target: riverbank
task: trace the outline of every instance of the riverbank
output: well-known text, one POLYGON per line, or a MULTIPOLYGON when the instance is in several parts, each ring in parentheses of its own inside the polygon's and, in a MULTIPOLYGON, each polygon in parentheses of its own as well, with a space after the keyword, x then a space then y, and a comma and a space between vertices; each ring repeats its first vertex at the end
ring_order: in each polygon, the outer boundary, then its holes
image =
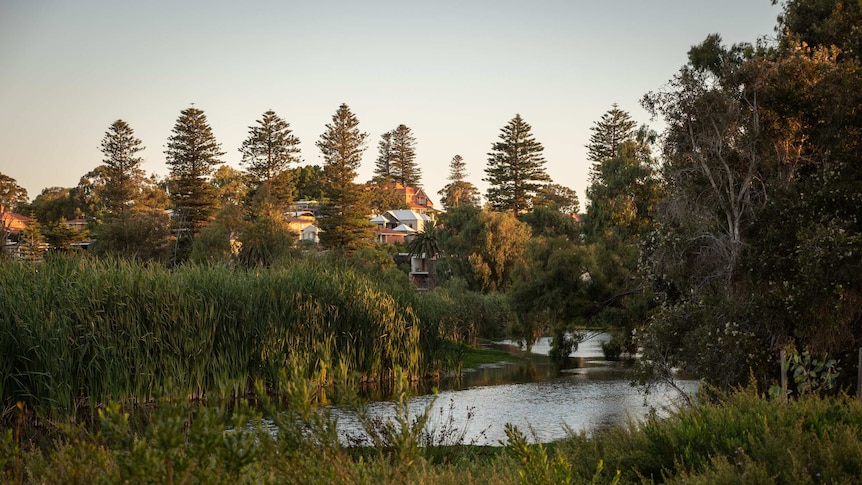
POLYGON ((250 410, 229 416, 212 408, 197 408, 184 403, 158 403, 144 427, 134 433, 127 414, 114 405, 101 412, 97 430, 89 431, 76 426, 62 426, 62 435, 43 448, 17 441, 17 429, 7 429, 0 433, 0 481, 7 483, 345 483, 698 483, 858 483, 862 472, 862 404, 846 397, 804 396, 797 400, 773 400, 744 389, 676 412, 664 419, 652 417, 639 426, 615 426, 594 435, 575 434, 551 444, 529 444, 526 430, 507 429, 506 447, 493 449, 450 442, 427 446, 430 431, 408 420, 403 427, 371 423, 379 438, 372 447, 358 449, 341 445, 332 432, 331 416, 300 406, 295 413, 282 413, 275 435, 257 425, 260 416, 250 410), (225 433, 225 419, 233 424, 225 433))

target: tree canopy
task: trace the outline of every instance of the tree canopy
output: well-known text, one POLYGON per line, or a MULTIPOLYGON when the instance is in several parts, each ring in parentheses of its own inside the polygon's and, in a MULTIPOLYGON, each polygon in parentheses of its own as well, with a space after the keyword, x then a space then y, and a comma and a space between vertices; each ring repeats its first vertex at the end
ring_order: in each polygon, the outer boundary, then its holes
POLYGON ((165 151, 167 164, 172 178, 171 183, 170 196, 174 206, 175 216, 182 230, 188 229, 195 236, 212 216, 217 206, 216 190, 210 183, 210 179, 218 165, 224 162, 220 159, 224 154, 214 136, 211 128, 203 111, 193 107, 182 110, 173 129, 165 151))
POLYGON ((292 132, 289 125, 272 110, 267 110, 256 125, 250 126, 248 136, 243 142, 239 150, 242 155, 241 164, 256 183, 270 181, 292 165, 301 162, 299 145, 300 141, 292 132))
POLYGON ((110 215, 114 217, 122 217, 129 210, 129 206, 134 204, 141 190, 141 186, 145 176, 140 166, 143 160, 137 153, 144 150, 141 140, 134 136, 134 130, 123 120, 116 120, 109 128, 102 140, 100 148, 104 157, 102 162, 105 166, 104 175, 104 186, 102 190, 102 201, 110 215))
POLYGON ((478 190, 473 184, 466 180, 467 175, 466 168, 466 164, 461 156, 456 154, 450 162, 449 166, 450 172, 448 178, 450 182, 441 189, 438 193, 441 197, 441 204, 446 209, 457 207, 461 205, 467 205, 478 206, 480 201, 480 195, 478 190))
POLYGON ((326 129, 316 144, 324 157, 323 178, 323 188, 328 200, 322 206, 320 212, 319 226, 322 231, 319 239, 324 247, 341 249, 348 252, 352 252, 368 243, 371 236, 372 227, 367 219, 369 210, 365 192, 360 185, 354 182, 360 165, 368 134, 360 131, 358 127, 359 121, 346 104, 342 104, 332 117, 332 122, 326 125, 326 129))
POLYGON ((4 174, 0 173, 0 212, 5 211, 14 211, 16 207, 19 203, 27 203, 29 201, 26 189, 18 185, 15 179, 4 174))
POLYGON ((486 199, 495 211, 512 211, 517 215, 532 208, 532 199, 536 192, 546 183, 551 181, 545 170, 545 160, 542 154, 544 148, 534 137, 531 132, 532 127, 517 114, 501 131, 500 141, 492 144, 492 150, 488 155, 488 164, 485 170, 487 176, 484 180, 489 183, 486 199))

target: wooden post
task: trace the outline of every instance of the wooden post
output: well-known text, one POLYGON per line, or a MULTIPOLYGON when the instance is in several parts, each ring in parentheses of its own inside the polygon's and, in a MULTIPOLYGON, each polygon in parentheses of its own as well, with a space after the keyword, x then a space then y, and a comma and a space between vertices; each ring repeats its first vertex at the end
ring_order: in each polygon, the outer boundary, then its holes
POLYGON ((780 377, 781 386, 782 398, 786 400, 787 394, 787 371, 786 354, 783 348, 780 352, 781 379, 780 377))
POLYGON ((859 349, 858 359, 857 382, 857 392, 856 399, 862 401, 862 346, 859 349))

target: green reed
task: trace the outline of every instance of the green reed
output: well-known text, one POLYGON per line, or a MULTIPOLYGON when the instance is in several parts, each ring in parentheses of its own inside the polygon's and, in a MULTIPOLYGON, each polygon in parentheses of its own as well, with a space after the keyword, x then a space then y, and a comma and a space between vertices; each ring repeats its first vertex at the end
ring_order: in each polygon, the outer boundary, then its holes
POLYGON ((349 269, 304 260, 282 268, 245 270, 223 266, 189 266, 171 270, 157 265, 78 258, 54 258, 39 266, 5 262, 0 269, 0 394, 4 410, 21 400, 40 415, 55 417, 84 411, 110 399, 142 403, 161 395, 197 398, 229 398, 249 391, 249 383, 261 379, 278 393, 280 376, 289 365, 300 365, 308 375, 340 364, 368 381, 389 377, 393 368, 400 367, 415 377, 428 369, 423 368, 419 321, 411 307, 399 302, 372 280, 349 269))

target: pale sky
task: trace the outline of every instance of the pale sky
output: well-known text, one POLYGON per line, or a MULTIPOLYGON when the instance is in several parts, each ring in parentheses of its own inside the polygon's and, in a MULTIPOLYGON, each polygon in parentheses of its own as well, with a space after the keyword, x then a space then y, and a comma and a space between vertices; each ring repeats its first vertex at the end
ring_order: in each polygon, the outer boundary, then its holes
POLYGON ((75 187, 80 177, 103 162, 98 146, 111 123, 120 118, 128 122, 145 146, 143 170, 165 176, 164 146, 180 112, 192 103, 205 112, 229 165, 240 169, 238 148, 262 113, 272 108, 300 139, 304 164, 323 164, 316 142, 340 104, 347 103, 370 138, 357 182, 370 180, 381 134, 404 122, 414 132, 424 188, 433 199, 447 181, 449 160, 458 153, 466 160, 470 180, 484 193, 487 155, 504 125, 519 112, 545 148, 546 169, 555 182, 576 189, 583 208, 589 167, 585 147, 593 124, 616 102, 639 123, 651 123, 638 101, 645 93, 661 89, 686 61, 686 51, 712 33, 720 33, 727 43, 773 38, 779 8, 767 0, 472 1, 236 1, 0 0, 0 172, 14 178, 34 198, 47 186, 75 187))

